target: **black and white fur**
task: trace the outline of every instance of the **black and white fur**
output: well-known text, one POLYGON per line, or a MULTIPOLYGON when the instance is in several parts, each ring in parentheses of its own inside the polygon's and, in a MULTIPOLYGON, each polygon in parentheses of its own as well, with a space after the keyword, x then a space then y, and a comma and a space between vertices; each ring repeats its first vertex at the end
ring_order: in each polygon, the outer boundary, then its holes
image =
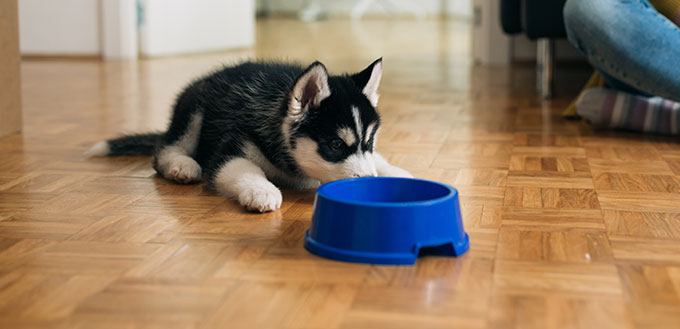
POLYGON ((176 101, 169 127, 165 133, 129 135, 99 143, 85 154, 91 156, 153 154, 155 170, 165 178, 180 183, 191 183, 199 181, 203 175, 210 187, 224 196, 235 199, 250 210, 265 212, 279 209, 282 201, 281 192, 274 184, 300 188, 313 187, 323 182, 346 178, 369 176, 390 176, 413 177, 407 171, 389 164, 375 149, 375 141, 380 125, 380 118, 376 110, 379 96, 378 87, 382 73, 382 59, 378 59, 361 72, 350 75, 329 75, 324 65, 318 61, 306 68, 295 64, 268 62, 248 62, 231 67, 226 67, 193 82, 181 93, 176 101))

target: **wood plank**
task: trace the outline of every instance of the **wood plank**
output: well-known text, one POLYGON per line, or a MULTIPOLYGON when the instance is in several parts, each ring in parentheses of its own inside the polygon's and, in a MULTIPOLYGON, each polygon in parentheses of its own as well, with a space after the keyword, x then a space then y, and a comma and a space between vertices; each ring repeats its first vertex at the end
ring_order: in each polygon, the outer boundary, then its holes
POLYGON ((19 43, 18 4, 18 0, 5 0, 0 3, 0 137, 16 133, 22 130, 22 122, 21 85, 19 43))

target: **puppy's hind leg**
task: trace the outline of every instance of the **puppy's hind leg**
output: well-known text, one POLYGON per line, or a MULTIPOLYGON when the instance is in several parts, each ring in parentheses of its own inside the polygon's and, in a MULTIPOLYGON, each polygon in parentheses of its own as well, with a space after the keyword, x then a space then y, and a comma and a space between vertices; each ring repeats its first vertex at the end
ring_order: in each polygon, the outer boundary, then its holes
POLYGON ((228 160, 222 164, 211 179, 211 185, 221 194, 227 197, 235 199, 249 210, 253 211, 266 212, 278 210, 282 202, 282 195, 278 188, 267 179, 262 169, 248 159, 241 157, 236 157, 228 160))
POLYGON ((154 161, 154 167, 164 178, 185 184, 197 182, 201 179, 201 167, 191 156, 195 152, 199 139, 201 128, 203 115, 199 112, 194 112, 191 116, 183 131, 172 124, 162 143, 156 150, 154 161))

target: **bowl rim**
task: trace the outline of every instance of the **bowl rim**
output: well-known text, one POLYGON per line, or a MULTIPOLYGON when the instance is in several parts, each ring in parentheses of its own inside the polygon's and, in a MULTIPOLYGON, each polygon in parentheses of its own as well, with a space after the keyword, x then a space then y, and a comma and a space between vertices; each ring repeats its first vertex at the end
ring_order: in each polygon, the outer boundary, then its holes
POLYGON ((359 178, 355 178, 343 179, 325 183, 318 187, 316 191, 316 196, 338 203, 350 205, 372 207, 387 207, 391 208, 396 207, 408 207, 427 206, 442 202, 456 197, 458 192, 455 188, 447 184, 431 180, 414 178, 392 177, 361 177, 359 178), (437 198, 419 201, 397 202, 378 202, 360 201, 348 200, 330 196, 325 190, 331 186, 339 184, 342 184, 358 180, 390 180, 413 181, 419 181, 441 186, 448 190, 447 194, 437 198))

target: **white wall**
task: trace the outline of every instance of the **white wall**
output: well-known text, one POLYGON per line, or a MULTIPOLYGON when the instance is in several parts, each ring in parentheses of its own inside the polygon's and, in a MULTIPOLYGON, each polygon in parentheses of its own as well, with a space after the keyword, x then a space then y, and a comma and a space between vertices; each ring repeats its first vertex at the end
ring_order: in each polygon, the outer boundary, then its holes
POLYGON ((102 56, 106 59, 135 59, 138 55, 137 4, 137 0, 101 0, 101 20, 102 56))
POLYGON ((100 54, 99 0, 19 0, 20 49, 22 54, 96 55, 100 54))
POLYGON ((472 54, 474 62, 486 65, 506 65, 511 62, 512 48, 511 39, 503 33, 500 23, 500 1, 478 0, 473 0, 474 11, 472 23, 473 26, 471 39, 472 43, 472 54))
POLYGON ((219 50, 251 46, 254 42, 255 26, 255 7, 254 0, 140 0, 142 11, 142 25, 137 27, 137 0, 19 0, 20 46, 22 54, 49 55, 101 56, 106 59, 128 59, 135 58, 140 54, 147 56, 161 56, 219 50))
POLYGON ((255 21, 255 7, 254 0, 143 0, 142 5, 142 22, 140 28, 140 53, 145 56, 159 56, 217 50, 250 46, 254 43, 255 21))
MULTIPOLYGON (((471 16, 471 6, 472 0, 376 0, 368 7, 367 14, 392 14, 405 15, 412 14, 411 8, 416 8, 424 14, 428 16, 440 15, 443 11, 452 16, 467 18, 471 16)), ((348 15, 352 8, 361 0, 258 0, 258 11, 269 13, 296 13, 302 9, 310 3, 317 3, 327 13, 333 15, 348 15)))

